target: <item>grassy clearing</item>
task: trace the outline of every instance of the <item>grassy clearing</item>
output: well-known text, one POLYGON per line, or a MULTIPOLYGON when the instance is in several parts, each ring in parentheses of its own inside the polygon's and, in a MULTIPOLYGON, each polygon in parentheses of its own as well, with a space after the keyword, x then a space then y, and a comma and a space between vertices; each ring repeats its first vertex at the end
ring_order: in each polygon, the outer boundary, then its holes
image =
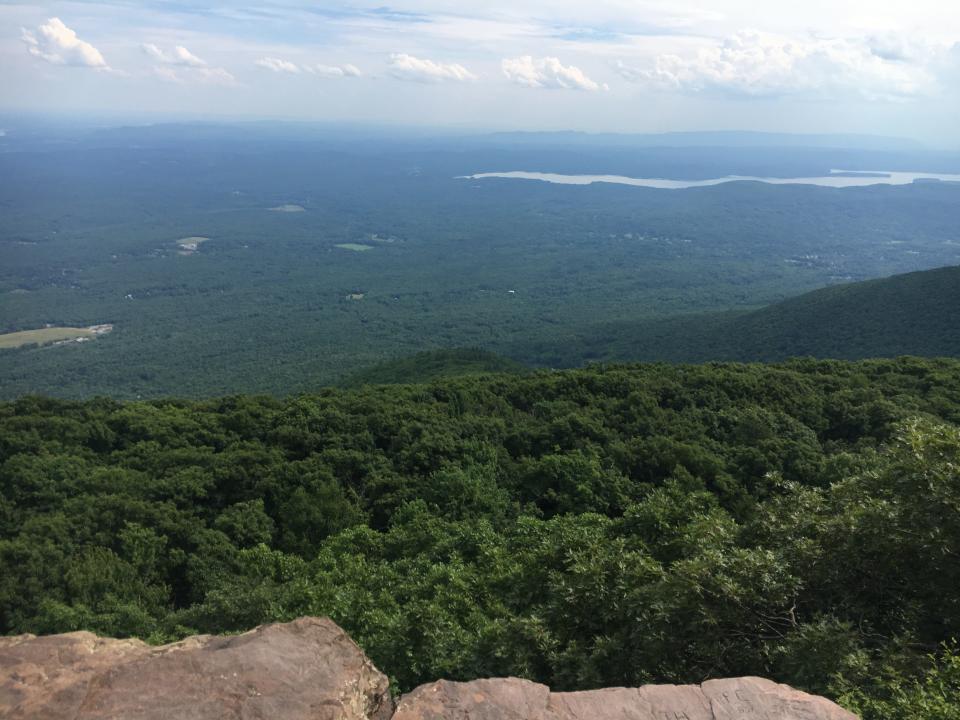
POLYGON ((79 338, 92 338, 97 334, 94 330, 87 328, 56 327, 22 331, 4 334, 0 334, 0 349, 16 348, 31 344, 38 344, 42 345, 60 341, 75 340, 79 338))
POLYGON ((335 247, 347 250, 358 252, 363 252, 368 251, 374 249, 374 246, 367 245, 355 243, 343 243, 341 244, 336 244, 335 247))

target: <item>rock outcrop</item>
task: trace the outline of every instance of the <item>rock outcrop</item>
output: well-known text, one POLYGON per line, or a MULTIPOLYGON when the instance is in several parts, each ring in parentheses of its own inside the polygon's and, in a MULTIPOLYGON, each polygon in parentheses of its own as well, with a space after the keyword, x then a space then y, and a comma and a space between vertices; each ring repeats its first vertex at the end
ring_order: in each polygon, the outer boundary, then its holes
POLYGON ((856 720, 855 716, 827 700, 760 678, 713 679, 700 685, 660 685, 575 692, 551 692, 546 686, 513 678, 458 682, 440 681, 424 685, 404 696, 394 712, 387 679, 340 628, 326 618, 303 618, 290 623, 266 625, 237 636, 197 636, 166 646, 152 647, 135 640, 104 639, 86 632, 40 637, 29 635, 0 638, 0 718, 11 720, 401 720, 856 720))
POLYGON ((856 720, 856 716, 824 698, 807 694, 762 678, 740 678, 709 680, 700 685, 649 685, 638 688, 614 688, 575 692, 552 692, 544 685, 513 678, 458 682, 440 681, 421 686, 402 698, 392 720, 856 720))
POLYGON ((195 636, 170 645, 152 647, 138 641, 102 639, 86 632, 40 637, 29 635, 0 638, 0 718, 11 720, 389 720, 393 709, 388 680, 338 626, 328 619, 303 618, 290 623, 266 625, 237 636, 195 636))

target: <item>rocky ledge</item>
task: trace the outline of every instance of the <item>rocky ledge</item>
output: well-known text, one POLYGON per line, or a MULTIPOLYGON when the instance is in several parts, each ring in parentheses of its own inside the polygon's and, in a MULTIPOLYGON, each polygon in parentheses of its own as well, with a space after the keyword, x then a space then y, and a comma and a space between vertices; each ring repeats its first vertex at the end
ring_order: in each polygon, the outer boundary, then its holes
POLYGON ((40 637, 29 635, 0 638, 0 717, 9 720, 483 720, 813 720, 856 720, 855 716, 831 702, 760 678, 719 679, 688 686, 663 685, 557 693, 540 684, 513 678, 458 682, 440 681, 421 686, 401 698, 395 707, 389 693, 388 680, 338 626, 326 618, 303 618, 290 623, 266 625, 237 636, 198 636, 155 648, 135 640, 104 639, 86 632, 40 637))
POLYGON ((392 720, 856 720, 856 716, 824 698, 807 694, 762 678, 744 677, 740 678, 710 680, 700 685, 649 685, 638 688, 613 688, 575 692, 552 692, 544 685, 514 678, 477 680, 463 683, 440 681, 421 686, 400 699, 392 720))

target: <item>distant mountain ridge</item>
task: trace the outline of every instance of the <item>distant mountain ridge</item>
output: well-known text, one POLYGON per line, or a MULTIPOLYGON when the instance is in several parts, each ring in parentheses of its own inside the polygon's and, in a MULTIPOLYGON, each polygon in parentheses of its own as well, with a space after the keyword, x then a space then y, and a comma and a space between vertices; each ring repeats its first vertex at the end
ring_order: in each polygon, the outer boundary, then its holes
POLYGON ((572 131, 535 132, 525 131, 491 133, 485 137, 494 142, 515 142, 527 145, 663 147, 726 147, 773 148, 838 148, 864 150, 921 150, 926 147, 918 141, 909 138, 852 134, 799 134, 744 131, 704 131, 649 133, 592 133, 572 131))

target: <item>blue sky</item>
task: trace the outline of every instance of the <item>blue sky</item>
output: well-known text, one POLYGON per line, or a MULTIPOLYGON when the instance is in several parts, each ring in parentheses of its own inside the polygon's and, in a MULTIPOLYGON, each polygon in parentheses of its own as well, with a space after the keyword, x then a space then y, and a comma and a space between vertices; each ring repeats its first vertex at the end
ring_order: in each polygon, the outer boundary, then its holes
POLYGON ((739 0, 648 2, 632 0, 489 0, 479 3, 427 0, 374 1, 144 2, 121 0, 0 3, 0 108, 164 117, 266 117, 450 126, 484 129, 564 129, 647 132, 707 129, 738 129, 799 132, 857 132, 911 136, 940 146, 960 147, 960 4, 953 0, 806 0, 802 2, 739 0))

